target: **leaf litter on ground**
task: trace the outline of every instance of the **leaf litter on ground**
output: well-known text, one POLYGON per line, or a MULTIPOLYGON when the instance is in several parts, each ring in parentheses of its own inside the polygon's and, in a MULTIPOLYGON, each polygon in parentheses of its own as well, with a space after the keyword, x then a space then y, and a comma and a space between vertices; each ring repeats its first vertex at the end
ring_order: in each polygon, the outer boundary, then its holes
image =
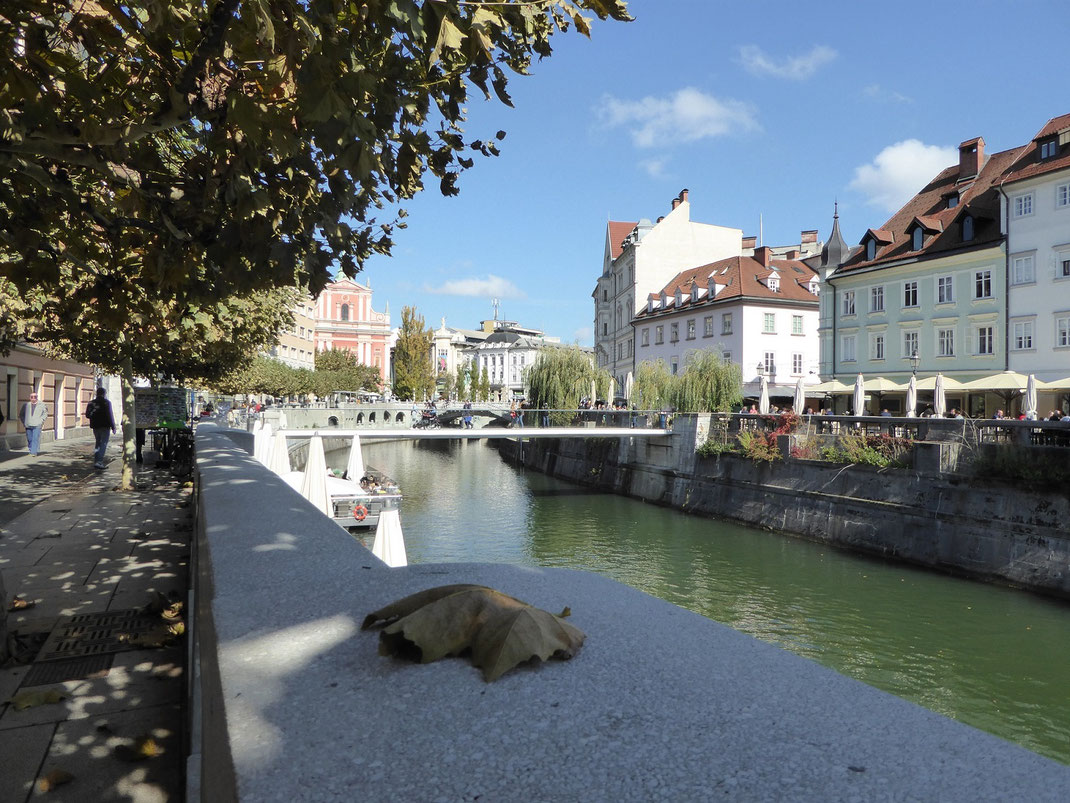
POLYGON ((586 639, 582 630, 562 620, 571 613, 566 607, 559 617, 488 587, 464 583, 428 589, 406 597, 369 614, 361 624, 364 630, 376 625, 385 626, 380 633, 379 653, 426 663, 448 656, 470 652, 472 663, 482 669, 484 680, 491 682, 521 663, 537 658, 543 660, 572 658, 586 639))

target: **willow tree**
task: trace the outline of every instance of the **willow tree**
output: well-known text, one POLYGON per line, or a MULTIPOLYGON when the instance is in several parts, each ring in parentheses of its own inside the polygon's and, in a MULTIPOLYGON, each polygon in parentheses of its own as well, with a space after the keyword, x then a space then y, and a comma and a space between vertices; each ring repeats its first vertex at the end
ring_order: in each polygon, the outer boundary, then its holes
MULTIPOLYGON (((0 280, 9 279, 13 296, 33 299, 32 319, 44 321, 58 348, 65 349, 87 332, 94 333, 75 356, 109 370, 129 369, 139 350, 159 357, 157 366, 169 373, 167 335, 155 336, 154 321, 171 321, 174 330, 203 341, 221 323, 218 304, 257 291, 295 286, 316 294, 337 270, 352 278, 372 254, 389 252, 407 200, 423 189, 428 172, 445 195, 457 194, 457 180, 476 155, 495 156, 504 132, 475 138, 463 135, 469 86, 510 105, 507 73, 526 74, 534 57, 550 56, 552 36, 572 28, 589 35, 588 12, 601 19, 629 20, 622 0, 521 0, 483 3, 466 0, 368 0, 364 2, 307 2, 303 0, 191 0, 112 2, 101 0, 21 0, 0 7, 0 280)), ((12 334, 1 319, 0 334, 12 334)))
POLYGON ((664 360, 644 361, 638 365, 633 390, 633 397, 642 409, 657 410, 669 407, 686 412, 727 412, 736 408, 742 400, 742 375, 739 365, 723 361, 715 351, 697 350, 689 353, 683 373, 672 375, 664 360))
POLYGON ((637 367, 633 384, 633 394, 632 398, 639 408, 645 410, 658 410, 671 406, 673 402, 674 380, 665 361, 659 359, 654 361, 642 361, 637 367))
MULTIPOLYGON (((607 371, 596 368, 592 355, 574 346, 567 348, 550 348, 541 350, 526 374, 528 399, 535 408, 566 410, 578 409, 581 399, 590 395, 592 384, 597 390, 608 389, 611 379, 607 371)), ((571 417, 567 412, 553 415, 554 423, 561 423, 571 417)))

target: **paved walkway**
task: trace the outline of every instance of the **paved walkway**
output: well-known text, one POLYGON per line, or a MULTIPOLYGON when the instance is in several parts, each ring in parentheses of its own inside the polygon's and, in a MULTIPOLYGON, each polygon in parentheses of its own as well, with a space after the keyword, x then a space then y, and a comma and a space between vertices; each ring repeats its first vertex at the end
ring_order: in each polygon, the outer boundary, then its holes
POLYGON ((112 460, 103 472, 92 469, 92 441, 84 439, 47 444, 36 459, 24 451, 0 453, 0 565, 7 609, 16 596, 34 606, 8 612, 9 641, 17 656, 0 668, 0 802, 24 801, 41 796, 58 801, 163 801, 184 799, 186 641, 166 630, 170 623, 158 612, 146 613, 146 605, 163 599, 186 602, 192 515, 189 490, 167 470, 151 468, 157 456, 148 449, 137 476, 138 491, 116 492, 121 467, 115 439, 110 449, 112 460), (11 698, 58 690, 64 699, 19 709, 11 698))

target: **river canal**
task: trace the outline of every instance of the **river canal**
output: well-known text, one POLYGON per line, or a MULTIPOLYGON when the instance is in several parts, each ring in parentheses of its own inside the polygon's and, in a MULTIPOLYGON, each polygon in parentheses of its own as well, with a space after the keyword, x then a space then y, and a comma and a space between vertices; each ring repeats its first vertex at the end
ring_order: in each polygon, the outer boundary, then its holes
POLYGON ((1070 764, 1070 605, 1019 591, 967 581, 854 555, 795 538, 688 515, 611 494, 597 493, 506 464, 486 442, 376 443, 365 447, 366 462, 398 480, 404 493, 402 519, 409 563, 460 562, 506 562, 520 565, 585 569, 600 573, 830 667, 834 670, 1070 764))

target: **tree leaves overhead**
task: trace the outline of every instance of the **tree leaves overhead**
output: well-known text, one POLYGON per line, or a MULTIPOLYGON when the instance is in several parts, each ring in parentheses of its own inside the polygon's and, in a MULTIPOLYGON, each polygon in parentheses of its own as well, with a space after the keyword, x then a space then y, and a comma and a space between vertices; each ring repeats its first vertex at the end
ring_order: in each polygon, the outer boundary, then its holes
POLYGON ((473 664, 483 670, 484 680, 491 682, 521 663, 537 657, 542 660, 571 658, 582 646, 586 636, 582 631, 563 620, 568 610, 557 616, 484 586, 460 584, 428 589, 395 602, 368 615, 361 626, 365 630, 377 624, 386 624, 380 635, 380 654, 407 658, 425 663, 470 651, 473 664))

